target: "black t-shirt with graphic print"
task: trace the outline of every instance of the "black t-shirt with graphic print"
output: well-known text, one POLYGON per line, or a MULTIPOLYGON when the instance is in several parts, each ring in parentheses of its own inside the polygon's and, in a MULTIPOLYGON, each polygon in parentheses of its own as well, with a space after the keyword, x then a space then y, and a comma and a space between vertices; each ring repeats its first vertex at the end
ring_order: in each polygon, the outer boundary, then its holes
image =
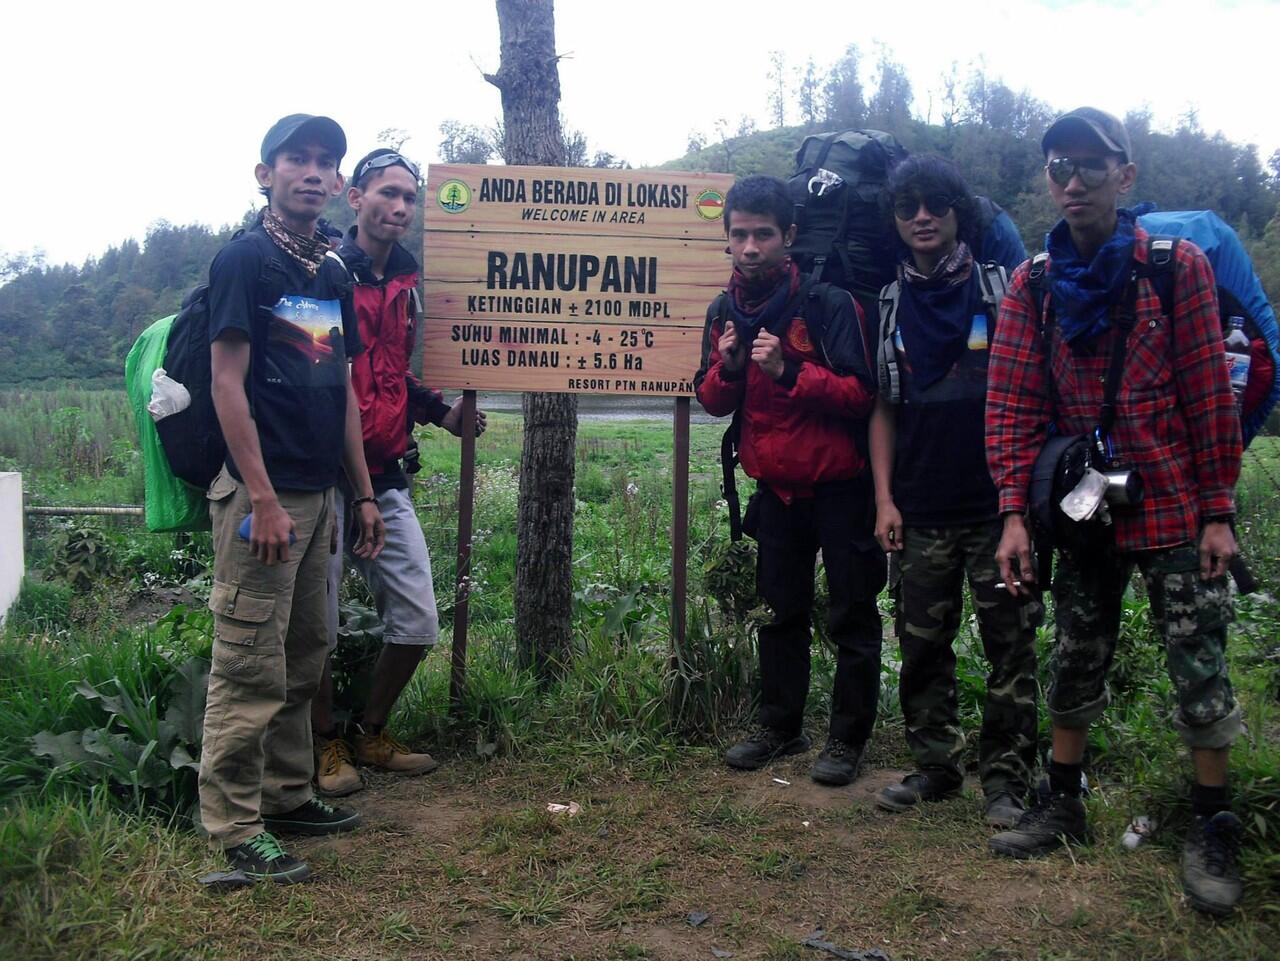
MULTIPOLYGON (((246 390, 258 431, 265 468, 274 488, 281 490, 323 490, 335 484, 341 471, 347 396, 347 360, 362 351, 347 272, 335 258, 327 257, 314 278, 271 240, 260 223, 222 249, 211 263, 209 289, 209 334, 211 342, 233 330, 242 331, 251 341, 251 360, 246 390)), ((243 480, 228 451, 227 467, 236 480, 243 480)))
MULTIPOLYGON (((982 299, 979 276, 976 268, 970 280, 970 331, 966 350, 945 376, 922 391, 917 387, 899 328, 894 343, 900 375, 901 401, 894 407, 896 432, 892 494, 906 526, 947 527, 990 521, 998 516, 997 494, 986 463, 984 421, 990 334, 990 321, 982 299)), ((910 323, 907 316, 916 312, 899 310, 899 322, 910 323)), ((903 284, 902 297, 910 296, 910 285, 903 284)))

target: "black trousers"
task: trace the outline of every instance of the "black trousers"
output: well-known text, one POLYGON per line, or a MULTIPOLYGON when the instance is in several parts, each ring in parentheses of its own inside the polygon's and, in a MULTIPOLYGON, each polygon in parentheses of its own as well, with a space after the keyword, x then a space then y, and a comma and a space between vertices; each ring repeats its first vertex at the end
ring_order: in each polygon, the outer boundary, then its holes
POLYGON ((875 599, 887 581, 886 559, 873 537, 873 509, 869 477, 856 480, 820 485, 812 498, 795 499, 789 506, 762 483, 752 506, 758 545, 757 590, 773 611, 772 621, 759 630, 761 688, 760 723, 794 737, 801 732, 810 679, 811 626, 816 553, 821 549, 829 592, 828 633, 838 651, 829 729, 832 737, 860 746, 871 736, 878 706, 882 625, 875 599))

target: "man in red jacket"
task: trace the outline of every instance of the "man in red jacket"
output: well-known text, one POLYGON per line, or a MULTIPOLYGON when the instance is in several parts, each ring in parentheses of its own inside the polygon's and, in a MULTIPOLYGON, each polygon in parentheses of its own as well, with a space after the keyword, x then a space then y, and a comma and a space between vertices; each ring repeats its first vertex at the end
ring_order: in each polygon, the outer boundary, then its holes
POLYGON ((727 289, 708 309, 701 367, 695 379, 697 397, 709 414, 739 418, 741 467, 759 484, 747 507, 744 529, 758 541, 757 587, 774 616, 759 632, 761 695, 758 729, 726 753, 728 766, 753 770, 780 756, 803 752, 810 746, 802 728, 809 683, 815 557, 820 548, 829 588, 829 634, 838 651, 828 739, 811 772, 816 782, 848 785, 855 777, 874 724, 878 699, 882 629, 875 598, 886 581, 886 563, 875 539, 870 480, 865 459, 855 442, 855 424, 870 416, 874 381, 860 310, 848 293, 801 274, 787 253, 796 231, 786 185, 775 177, 755 176, 741 179, 727 194, 724 217, 734 269, 727 289))
MULTIPOLYGON (((440 394, 422 387, 409 371, 419 310, 417 261, 399 242, 411 224, 419 189, 419 169, 396 151, 380 147, 355 165, 347 199, 358 217, 338 250, 354 281, 354 304, 365 351, 352 366, 352 381, 360 412, 365 454, 376 500, 387 526, 387 545, 375 561, 349 556, 373 594, 384 628, 384 646, 375 665, 368 701, 353 730, 354 747, 339 736, 332 716, 333 687, 329 664, 312 707, 319 793, 337 797, 362 788, 355 762, 405 774, 424 774, 438 765, 429 754, 411 752, 385 730, 390 710, 439 632, 428 550, 412 501, 409 481, 401 461, 410 448, 412 423, 433 423, 459 436, 461 429, 461 402, 445 405, 440 394)), ((329 591, 330 651, 337 644, 337 598, 342 572, 341 546, 330 564, 329 591)), ((345 497, 348 512, 365 499, 345 497)), ((485 414, 477 414, 476 433, 484 431, 485 414)))

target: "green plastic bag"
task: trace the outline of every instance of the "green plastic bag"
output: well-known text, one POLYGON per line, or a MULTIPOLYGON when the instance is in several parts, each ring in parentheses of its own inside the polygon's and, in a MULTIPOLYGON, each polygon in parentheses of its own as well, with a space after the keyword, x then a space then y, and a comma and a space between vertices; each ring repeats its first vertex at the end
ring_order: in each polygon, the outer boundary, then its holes
POLYGON ((125 360, 126 389, 139 433, 144 466, 145 492, 145 521, 147 529, 152 532, 209 530, 211 526, 206 494, 177 478, 172 472, 147 406, 152 396, 152 373, 162 366, 175 314, 155 321, 138 337, 125 360))

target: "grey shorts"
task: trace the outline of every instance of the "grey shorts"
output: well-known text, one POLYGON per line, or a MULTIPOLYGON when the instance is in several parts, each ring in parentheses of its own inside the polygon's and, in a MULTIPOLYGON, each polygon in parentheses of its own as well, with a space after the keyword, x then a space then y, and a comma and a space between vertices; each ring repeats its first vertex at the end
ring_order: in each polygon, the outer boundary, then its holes
POLYGON ((391 489, 377 494, 377 503, 386 527, 386 544, 376 560, 371 561, 354 557, 349 552, 352 517, 339 490, 335 514, 344 519, 339 528, 338 551, 330 557, 328 583, 329 651, 337 646, 338 596, 341 582, 344 550, 348 561, 354 565, 369 587, 384 625, 384 643, 429 646, 436 644, 440 631, 427 544, 407 489, 391 489))

